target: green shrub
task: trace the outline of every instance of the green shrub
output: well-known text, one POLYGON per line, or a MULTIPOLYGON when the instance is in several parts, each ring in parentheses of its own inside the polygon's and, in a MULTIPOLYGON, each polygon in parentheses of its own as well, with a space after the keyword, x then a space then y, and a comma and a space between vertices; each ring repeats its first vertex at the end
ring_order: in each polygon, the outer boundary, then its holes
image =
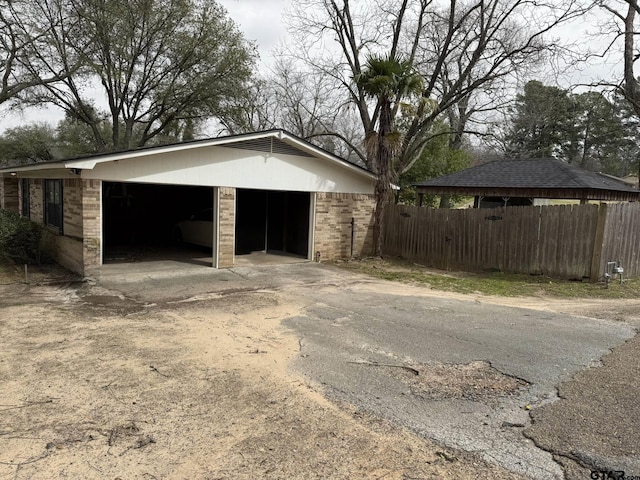
POLYGON ((43 235, 43 227, 25 218, 21 217, 17 214, 6 210, 0 210, 0 260, 5 261, 12 261, 18 264, 28 264, 41 263, 42 257, 43 235))

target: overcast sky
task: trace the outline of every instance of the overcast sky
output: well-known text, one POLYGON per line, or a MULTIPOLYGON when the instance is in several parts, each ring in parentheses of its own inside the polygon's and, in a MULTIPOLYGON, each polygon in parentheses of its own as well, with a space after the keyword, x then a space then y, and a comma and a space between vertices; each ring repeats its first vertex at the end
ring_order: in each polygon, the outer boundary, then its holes
POLYGON ((285 34, 285 28, 282 22, 283 9, 289 0, 217 0, 220 4, 226 8, 230 16, 239 26, 248 40, 256 42, 263 63, 268 63, 271 59, 270 52, 285 34))

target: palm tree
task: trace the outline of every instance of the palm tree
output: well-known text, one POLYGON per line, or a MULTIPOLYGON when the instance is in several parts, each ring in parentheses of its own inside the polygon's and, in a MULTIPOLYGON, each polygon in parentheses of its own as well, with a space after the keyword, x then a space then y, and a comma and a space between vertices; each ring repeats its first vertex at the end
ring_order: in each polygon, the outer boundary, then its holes
POLYGON ((394 56, 384 57, 370 56, 367 61, 365 70, 354 78, 359 90, 363 95, 373 98, 377 101, 376 107, 378 131, 366 132, 367 154, 374 160, 369 163, 376 166, 377 180, 375 189, 376 205, 374 216, 374 230, 375 256, 382 256, 384 210, 387 203, 391 198, 391 183, 397 180, 392 175, 392 166, 394 151, 399 147, 401 136, 395 127, 395 119, 403 98, 422 92, 422 77, 413 70, 412 62, 394 56))

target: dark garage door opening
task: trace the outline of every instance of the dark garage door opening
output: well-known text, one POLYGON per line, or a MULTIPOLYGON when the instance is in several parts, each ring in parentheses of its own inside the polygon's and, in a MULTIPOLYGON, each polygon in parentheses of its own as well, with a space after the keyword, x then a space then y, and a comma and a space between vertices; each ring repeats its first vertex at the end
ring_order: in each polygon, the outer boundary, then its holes
MULTIPOLYGON (((150 255, 169 257, 176 253, 193 250, 194 246, 176 245, 173 233, 177 222, 187 219, 204 209, 213 207, 213 189, 209 187, 201 187, 111 182, 103 182, 103 218, 104 262, 117 261, 135 261, 150 255)), ((204 253, 211 257, 212 248, 200 248, 200 257, 204 253)))
POLYGON ((310 202, 311 194, 306 192, 293 192, 238 189, 236 203, 236 240, 235 255, 242 255, 262 251, 268 253, 285 254, 307 258, 308 254, 310 215, 310 202))

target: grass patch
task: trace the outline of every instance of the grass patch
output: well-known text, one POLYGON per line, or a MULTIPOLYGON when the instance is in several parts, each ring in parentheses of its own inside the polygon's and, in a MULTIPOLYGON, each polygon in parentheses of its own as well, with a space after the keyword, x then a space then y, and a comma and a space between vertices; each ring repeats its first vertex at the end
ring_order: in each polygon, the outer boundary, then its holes
POLYGON ((547 296, 565 298, 601 298, 614 299, 631 298, 636 299, 640 297, 640 279, 625 280, 621 285, 619 281, 612 281, 607 289, 603 283, 592 284, 584 282, 560 280, 542 276, 496 273, 481 274, 439 271, 416 265, 402 260, 392 259, 365 259, 335 264, 340 268, 369 275, 381 279, 416 285, 428 286, 433 289, 466 294, 480 294, 512 297, 525 296, 547 296))

